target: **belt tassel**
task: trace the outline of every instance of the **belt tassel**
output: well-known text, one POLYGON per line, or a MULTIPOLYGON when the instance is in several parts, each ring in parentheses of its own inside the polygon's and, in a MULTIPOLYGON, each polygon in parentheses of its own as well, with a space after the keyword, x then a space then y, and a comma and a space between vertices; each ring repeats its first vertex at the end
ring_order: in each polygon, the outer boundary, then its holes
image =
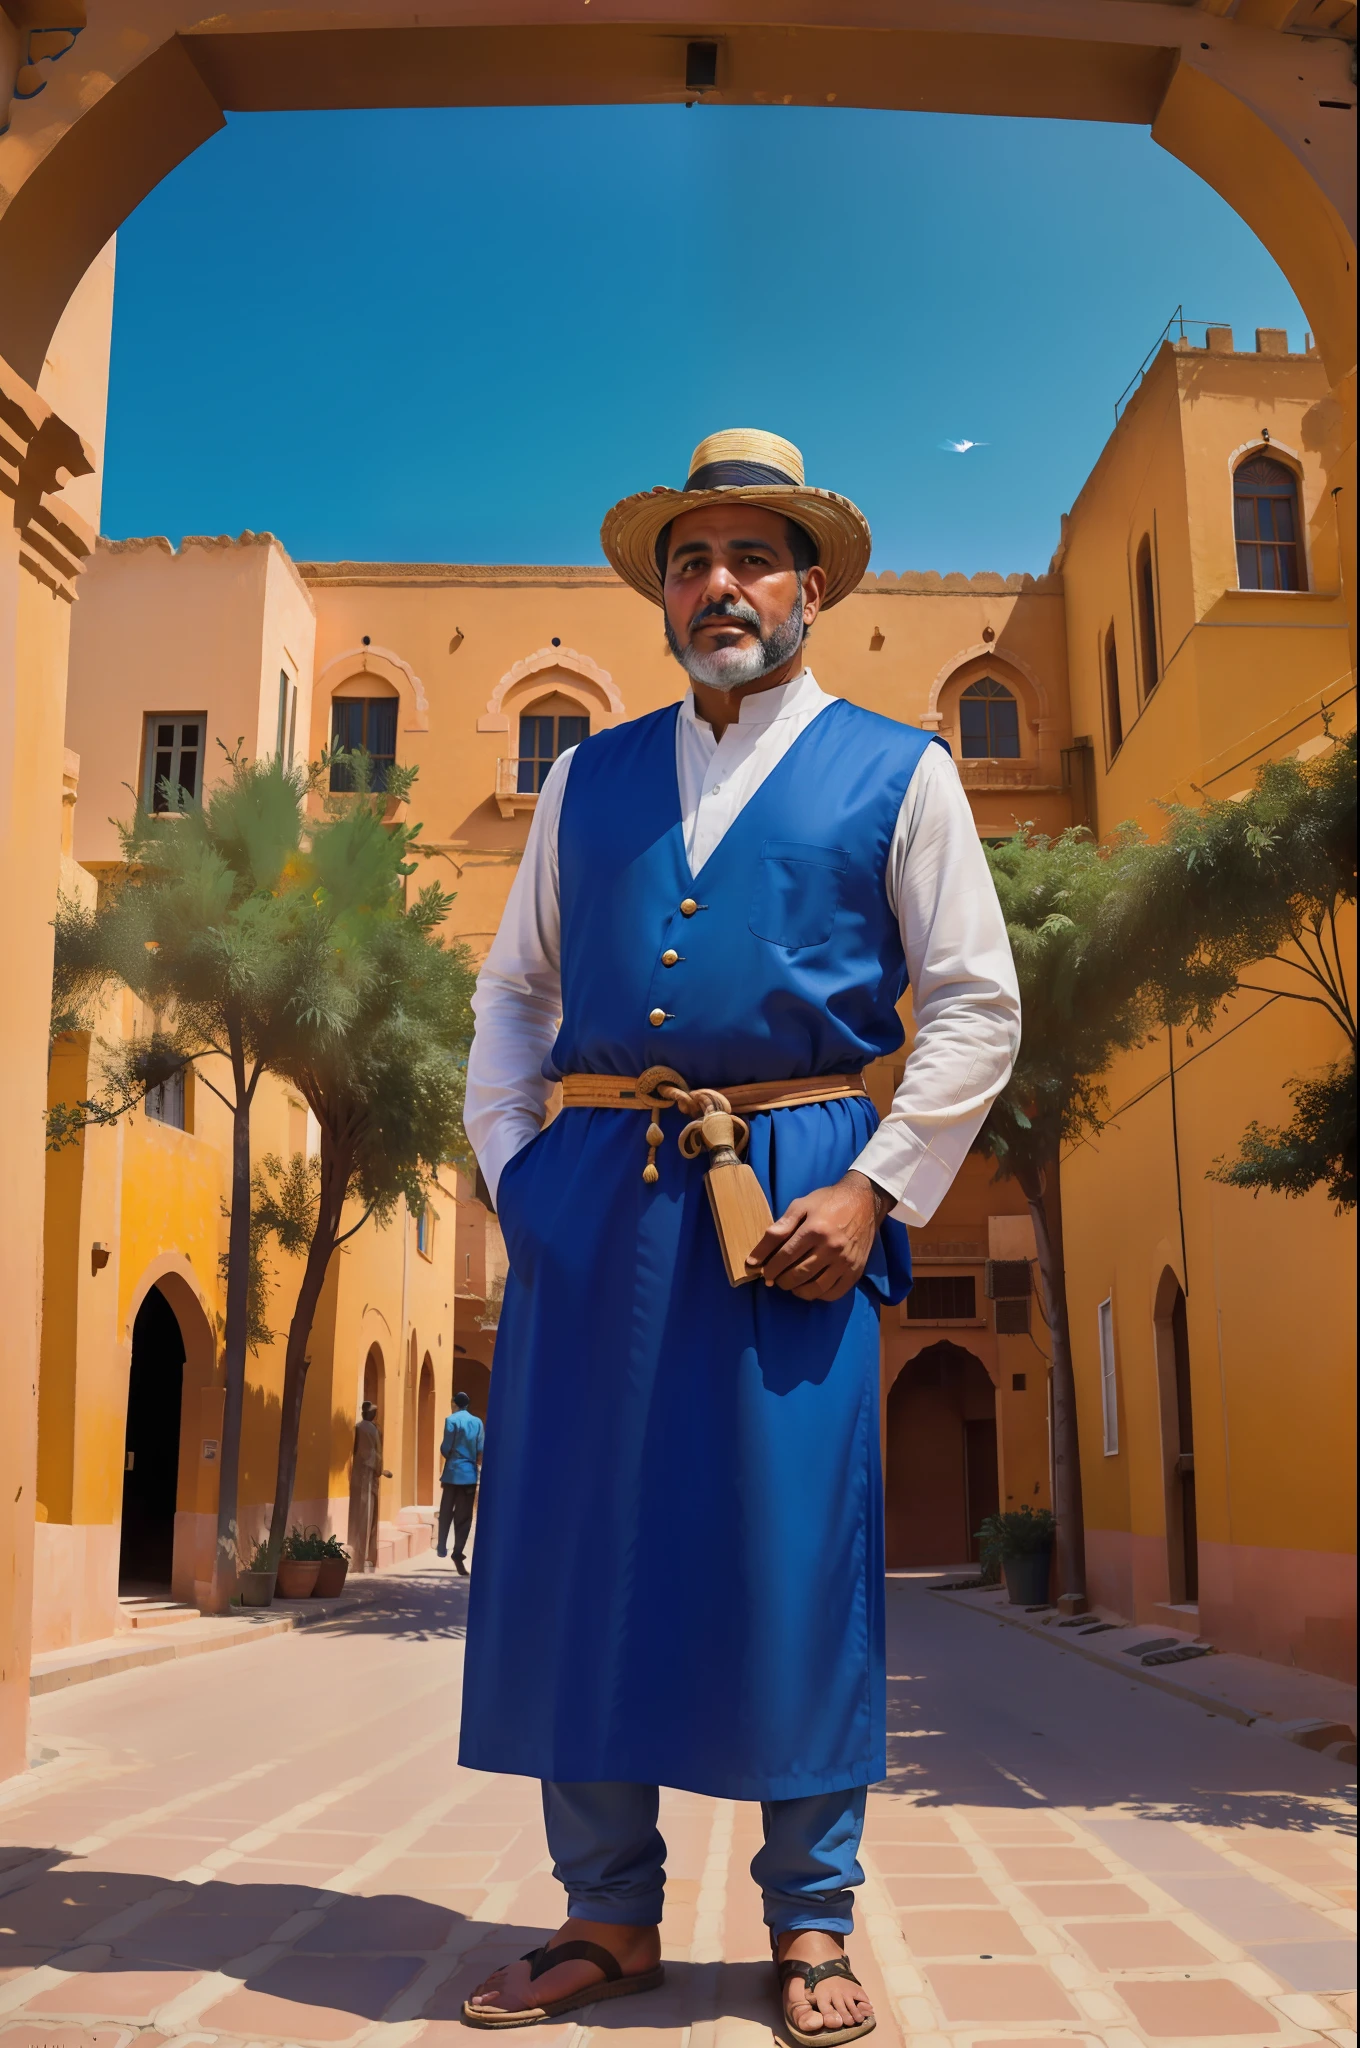
POLYGON ((682 1156, 691 1159, 707 1154, 705 1185, 730 1284, 738 1287, 760 1277, 747 1270, 746 1260, 772 1222, 772 1211, 753 1169, 738 1156, 749 1142, 749 1125, 732 1111, 729 1099, 717 1089, 690 1090, 676 1070, 656 1066, 637 1078, 637 1097, 653 1111, 646 1133, 648 1155, 642 1178, 651 1187, 661 1179, 655 1158, 665 1136, 656 1116, 666 1107, 675 1106, 692 1119, 682 1129, 678 1142, 682 1156))

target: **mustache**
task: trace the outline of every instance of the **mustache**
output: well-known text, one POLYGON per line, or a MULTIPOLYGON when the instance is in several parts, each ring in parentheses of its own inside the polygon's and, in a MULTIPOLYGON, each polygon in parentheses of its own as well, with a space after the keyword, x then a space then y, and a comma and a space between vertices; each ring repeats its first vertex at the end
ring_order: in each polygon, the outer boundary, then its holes
POLYGON ((729 597, 704 605, 690 621, 689 631, 691 636, 705 622, 714 619, 728 620, 749 625, 759 634, 761 630, 761 621, 759 615, 751 605, 742 600, 729 597))

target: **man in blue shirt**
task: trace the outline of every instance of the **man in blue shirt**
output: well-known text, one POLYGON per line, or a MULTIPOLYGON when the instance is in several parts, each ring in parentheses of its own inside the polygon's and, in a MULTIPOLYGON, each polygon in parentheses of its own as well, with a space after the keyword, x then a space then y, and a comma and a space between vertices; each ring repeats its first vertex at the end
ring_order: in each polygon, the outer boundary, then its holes
POLYGON ((441 1559, 447 1555, 450 1524, 453 1532, 453 1561, 458 1572, 466 1577, 465 1546, 472 1526, 484 1439, 484 1426, 480 1419, 470 1413, 468 1394, 461 1392, 454 1394, 454 1411, 446 1420, 441 1447, 443 1463, 437 1553, 441 1559))

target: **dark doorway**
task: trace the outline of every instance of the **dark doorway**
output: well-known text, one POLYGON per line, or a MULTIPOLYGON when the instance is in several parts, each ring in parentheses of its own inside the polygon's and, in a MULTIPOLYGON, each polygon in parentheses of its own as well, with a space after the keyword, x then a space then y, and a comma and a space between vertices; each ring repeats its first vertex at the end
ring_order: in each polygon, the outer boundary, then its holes
POLYGON ((942 1341, 921 1352, 901 1370, 889 1394, 887 1417, 886 1502, 886 1555, 889 1568, 959 1564, 978 1559, 977 1530, 985 1516, 996 1511, 999 1497, 994 1387, 978 1357, 954 1343, 942 1341))
POLYGON ((1178 1285, 1172 1307, 1171 1324, 1175 1377, 1175 1397, 1178 1449, 1175 1465, 1175 1484, 1179 1492, 1180 1514, 1179 1521, 1180 1575, 1184 1601, 1190 1605, 1198 1602, 1198 1568, 1197 1517, 1192 1398, 1187 1318, 1185 1294, 1178 1285))
POLYGON ((144 1587, 168 1588, 171 1582, 178 1481, 181 1412, 185 1348, 178 1321, 165 1296, 154 1286, 144 1299, 134 1322, 128 1395, 120 1559, 120 1591, 144 1587))

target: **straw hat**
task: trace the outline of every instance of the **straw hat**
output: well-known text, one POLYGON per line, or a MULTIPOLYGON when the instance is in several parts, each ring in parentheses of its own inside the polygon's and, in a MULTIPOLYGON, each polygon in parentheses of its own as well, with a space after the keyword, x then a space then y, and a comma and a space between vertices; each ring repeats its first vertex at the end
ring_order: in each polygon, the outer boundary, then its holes
POLYGON ((849 594, 865 574, 872 549, 868 520, 848 498, 805 484, 801 451, 785 439, 759 429, 728 429, 706 437, 693 451, 687 483, 682 490, 661 486, 623 498, 605 517, 600 536, 606 557, 624 581, 659 606, 664 598, 654 550, 664 526, 684 513, 710 505, 749 502, 793 519, 813 537, 827 581, 824 610, 849 594))

